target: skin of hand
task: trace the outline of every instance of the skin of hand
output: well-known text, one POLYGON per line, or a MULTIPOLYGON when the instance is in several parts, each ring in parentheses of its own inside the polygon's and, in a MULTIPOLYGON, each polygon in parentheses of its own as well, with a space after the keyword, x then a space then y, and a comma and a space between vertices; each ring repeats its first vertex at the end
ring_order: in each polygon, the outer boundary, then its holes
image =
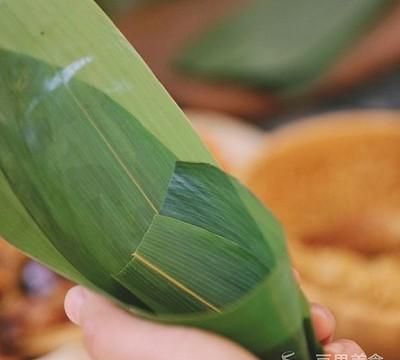
MULTIPOLYGON (((255 356, 233 342, 220 336, 199 329, 159 324, 144 320, 126 313, 98 295, 77 285, 69 291, 65 299, 65 311, 70 320, 82 328, 84 339, 84 343, 92 360, 185 360, 189 359, 194 360, 256 360, 255 356)), ((335 321, 333 315, 325 308, 316 304, 312 304, 312 317, 317 337, 325 347, 326 354, 345 354, 349 356, 365 354, 357 344, 349 340, 340 340, 332 343, 335 321)))

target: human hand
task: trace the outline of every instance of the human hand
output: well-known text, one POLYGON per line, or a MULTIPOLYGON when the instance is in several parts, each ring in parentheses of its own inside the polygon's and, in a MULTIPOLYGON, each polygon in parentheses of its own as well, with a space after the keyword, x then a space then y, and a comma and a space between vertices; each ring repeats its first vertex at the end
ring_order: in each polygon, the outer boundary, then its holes
MULTIPOLYGON (((70 320, 82 328, 86 347, 93 360, 131 360, 135 359, 146 360, 214 360, 256 360, 255 356, 228 339, 199 329, 159 324, 144 320, 131 315, 118 308, 99 296, 77 285, 68 292, 65 301, 65 310, 70 320)), ((360 347, 355 343, 349 340, 332 341, 335 324, 334 318, 328 310, 319 305, 312 304, 312 317, 317 337, 325 347, 325 351, 329 354, 346 354, 350 356, 354 354, 364 354, 360 347)))

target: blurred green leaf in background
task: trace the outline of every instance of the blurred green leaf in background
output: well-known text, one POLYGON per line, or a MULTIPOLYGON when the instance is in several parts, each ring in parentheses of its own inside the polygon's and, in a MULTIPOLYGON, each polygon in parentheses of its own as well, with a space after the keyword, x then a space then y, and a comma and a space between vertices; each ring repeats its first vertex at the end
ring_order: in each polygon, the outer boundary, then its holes
POLYGON ((216 81, 238 82, 245 85, 276 90, 285 93, 308 89, 331 64, 370 28, 394 0, 354 0, 350 1, 334 0, 253 0, 234 14, 226 17, 213 27, 192 41, 178 58, 177 62, 179 67, 190 74, 216 81))

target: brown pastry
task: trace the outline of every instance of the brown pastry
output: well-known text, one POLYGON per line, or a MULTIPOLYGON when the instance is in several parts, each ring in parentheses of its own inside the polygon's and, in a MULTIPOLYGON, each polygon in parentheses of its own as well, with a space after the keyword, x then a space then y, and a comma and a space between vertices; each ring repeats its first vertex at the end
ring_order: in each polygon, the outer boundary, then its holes
POLYGON ((264 136, 262 131, 250 124, 246 124, 238 118, 212 111, 193 109, 185 109, 184 112, 191 121, 194 127, 199 133, 203 140, 215 157, 220 166, 226 171, 235 174, 242 168, 245 163, 256 154, 259 146, 263 145, 264 136))
POLYGON ((287 232, 295 265, 302 275, 305 290, 310 297, 331 307, 338 319, 338 336, 357 339, 370 354, 377 353, 390 360, 398 359, 398 340, 400 336, 400 220, 400 112, 340 112, 318 117, 277 131, 268 137, 268 148, 244 171, 243 176, 250 187, 282 221, 287 232))

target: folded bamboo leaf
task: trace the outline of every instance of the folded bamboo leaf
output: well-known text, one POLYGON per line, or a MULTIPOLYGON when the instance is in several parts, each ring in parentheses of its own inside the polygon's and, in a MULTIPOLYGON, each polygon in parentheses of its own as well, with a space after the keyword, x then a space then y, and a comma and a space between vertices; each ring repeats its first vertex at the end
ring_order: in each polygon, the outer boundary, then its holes
POLYGON ((179 219, 210 231, 228 239, 245 250, 254 253, 260 262, 273 264, 274 260, 269 249, 256 223, 249 214, 238 193, 242 191, 240 184, 213 166, 202 164, 196 165, 178 162, 171 178, 161 210, 161 214, 179 219), (242 209, 240 212, 231 212, 231 209, 242 209), (229 219, 225 214, 230 214, 229 219))
POLYGON ((141 273, 149 268, 158 271, 156 275, 162 280, 174 280, 167 289, 158 288, 153 297, 161 302, 161 307, 165 306, 165 296, 172 301, 170 308, 181 313, 187 311, 212 310, 217 311, 224 306, 234 302, 253 288, 265 278, 274 264, 274 255, 269 251, 268 244, 243 205, 227 175, 210 165, 186 163, 178 163, 168 187, 166 197, 160 212, 161 216, 156 216, 135 252, 132 262, 116 277, 134 293, 139 285, 145 285, 141 280, 131 281, 135 272, 141 273), (184 292, 186 306, 174 305, 174 293, 177 286, 184 292), (189 242, 181 241, 189 238, 189 242))
POLYGON ((392 0, 354 0, 350 1, 334 0, 254 0, 239 12, 225 19, 190 44, 178 60, 179 67, 192 74, 216 80, 238 81, 247 85, 270 88, 287 92, 303 88, 316 80, 321 73, 335 61, 337 57, 362 35, 392 0))
POLYGON ((234 302, 260 282, 268 273, 266 265, 259 262, 254 255, 246 251, 230 241, 206 230, 168 217, 156 216, 148 232, 144 238, 131 263, 116 277, 134 293, 147 293, 147 275, 142 273, 150 271, 156 278, 151 283, 160 283, 151 293, 153 308, 156 312, 174 312, 178 313, 205 311, 210 310, 220 312, 224 305, 234 302), (182 244, 182 239, 190 239, 190 244, 182 244))
POLYGON ((195 326, 218 332, 239 342, 263 358, 274 359, 287 350, 295 351, 299 359, 310 359, 319 349, 310 326, 308 307, 293 279, 281 228, 274 218, 245 187, 219 169, 181 112, 138 56, 91 0, 3 0, 0 6, 0 234, 23 251, 71 279, 103 293, 127 309, 153 320, 195 326))

